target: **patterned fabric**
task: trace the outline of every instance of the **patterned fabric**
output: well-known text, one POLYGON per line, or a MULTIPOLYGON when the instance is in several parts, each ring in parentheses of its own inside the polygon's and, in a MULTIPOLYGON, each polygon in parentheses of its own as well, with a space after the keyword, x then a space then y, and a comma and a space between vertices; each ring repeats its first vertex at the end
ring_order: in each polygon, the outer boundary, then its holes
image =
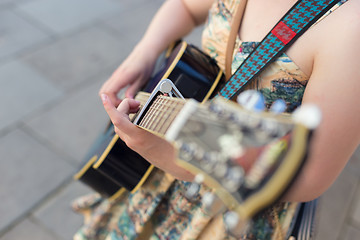
MULTIPOLYGON (((257 89, 264 95, 268 108, 275 99, 284 99, 288 106, 287 111, 290 112, 300 105, 307 83, 309 77, 284 53, 272 63, 253 81, 247 85, 244 89, 257 89)), ((230 32, 231 14, 228 12, 234 12, 239 1, 234 6, 233 1, 225 0, 223 1, 218 1, 210 11, 210 16, 203 32, 203 39, 202 43, 204 51, 216 60, 219 66, 225 70, 225 55, 227 42, 230 32)), ((249 55, 259 42, 242 42, 237 35, 233 56, 232 74, 249 55)), ((346 1, 342 0, 336 5, 317 22, 320 21, 346 1)))
MULTIPOLYGON (((184 193, 191 183, 175 180, 169 175, 159 170, 154 170, 141 188, 133 194, 126 193, 114 200, 105 199, 96 194, 81 197, 73 202, 73 209, 84 215, 84 224, 74 236, 74 240, 129 240, 140 239, 163 240, 186 240, 190 239, 207 240, 234 240, 235 238, 227 234, 223 221, 223 215, 211 216, 202 208, 200 199, 205 192, 210 190, 205 186, 201 186, 198 194, 190 199, 186 198, 184 193)), ((264 94, 268 107, 275 99, 282 98, 288 103, 288 112, 300 104, 308 78, 284 53, 263 72, 253 83, 248 85, 247 88, 258 89, 264 94)), ((230 22, 233 14, 240 0, 216 0, 209 12, 209 18, 203 33, 203 50, 217 61, 220 67, 224 69, 226 41, 230 30, 230 22)), ((287 235, 298 208, 298 203, 279 203, 269 208, 254 218, 249 233, 241 237, 242 240, 280 239, 287 235)), ((241 42, 240 39, 236 39, 232 69, 236 69, 258 43, 255 42, 241 42)))
POLYGON ((292 40, 301 30, 303 28, 311 23, 316 15, 327 9, 329 4, 334 4, 338 1, 331 0, 317 1, 305 1, 298 2, 292 9, 287 16, 283 18, 265 38, 262 42, 245 61, 244 60, 241 66, 241 70, 234 73, 224 87, 220 90, 219 95, 229 99, 233 97, 239 89, 241 89, 254 75, 256 76, 262 67, 266 66, 273 57, 286 46, 286 44, 292 40))

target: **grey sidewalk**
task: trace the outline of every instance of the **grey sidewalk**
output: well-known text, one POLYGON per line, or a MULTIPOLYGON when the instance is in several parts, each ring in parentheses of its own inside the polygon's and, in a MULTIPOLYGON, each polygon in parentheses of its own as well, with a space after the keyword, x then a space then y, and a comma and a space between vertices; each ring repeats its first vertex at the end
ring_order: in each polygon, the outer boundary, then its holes
MULTIPOLYGON (((117 66, 127 55, 141 36, 153 14, 163 1, 160 0, 0 0, 0 154, 0 240, 36 239, 57 240, 68 240, 81 225, 82 217, 72 212, 70 206, 71 200, 92 191, 85 186, 72 180, 72 176, 77 169, 82 158, 100 130, 104 127, 107 118, 97 94, 99 88, 117 66)), ((327 193, 321 198, 319 211, 318 240, 360 239, 360 150, 358 150, 349 163, 345 170, 327 193)), ((189 41, 199 45, 200 41, 200 30, 189 36, 189 41)))

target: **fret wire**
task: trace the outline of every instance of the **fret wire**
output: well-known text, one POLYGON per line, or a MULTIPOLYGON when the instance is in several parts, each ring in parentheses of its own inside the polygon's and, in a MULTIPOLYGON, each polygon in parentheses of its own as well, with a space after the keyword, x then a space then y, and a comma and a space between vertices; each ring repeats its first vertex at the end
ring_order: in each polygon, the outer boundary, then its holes
POLYGON ((162 112, 164 111, 163 106, 164 99, 160 97, 159 98, 156 105, 154 105, 154 107, 156 114, 154 114, 153 119, 150 124, 148 129, 153 130, 154 130, 155 127, 158 123, 160 119, 162 112))
POLYGON ((169 113, 165 122, 162 126, 162 127, 161 131, 165 133, 174 120, 176 118, 183 107, 184 105, 181 106, 177 105, 173 105, 172 107, 172 111, 171 109, 170 114, 169 113))
POLYGON ((138 125, 143 127, 146 123, 146 114, 150 111, 146 111, 148 112, 143 116, 141 122, 140 120, 140 124, 139 122, 138 125))
POLYGON ((163 126, 165 125, 166 121, 173 112, 173 108, 174 110, 173 106, 168 105, 167 109, 167 113, 166 118, 165 116, 162 120, 162 124, 159 126, 158 131, 158 132, 162 132, 163 126))
POLYGON ((165 126, 161 126, 165 124, 160 124, 160 131, 163 131, 163 129, 167 129, 178 114, 184 105, 185 101, 181 99, 165 97, 166 96, 158 96, 154 101, 145 115, 139 125, 140 126, 144 127, 146 129, 153 129, 155 124, 155 126, 159 125, 159 121, 164 122, 163 118, 170 119, 170 121, 166 121, 166 122, 165 126), (171 108, 171 111, 167 110, 171 108))
POLYGON ((149 126, 148 129, 153 130, 154 130, 155 126, 158 124, 160 116, 161 116, 161 112, 164 111, 163 106, 163 100, 164 102, 163 98, 159 97, 158 101, 156 105, 154 105, 154 107, 156 114, 155 114, 153 119, 154 119, 149 126))
POLYGON ((173 113, 168 115, 166 120, 162 126, 161 132, 166 133, 167 130, 174 120, 178 115, 182 108, 183 107, 179 108, 178 106, 174 106, 171 112, 171 113, 173 113))
POLYGON ((158 131, 164 134, 165 134, 167 130, 172 123, 175 118, 177 117, 183 106, 173 105, 172 104, 172 109, 169 110, 167 115, 163 122, 164 122, 161 126, 161 127, 158 131))
POLYGON ((158 110, 159 112, 159 101, 161 101, 161 96, 158 96, 154 101, 152 105, 150 106, 149 110, 145 115, 143 119, 144 119, 144 124, 146 121, 146 125, 140 125, 146 128, 148 128, 153 122, 156 116, 155 115, 158 110))
POLYGON ((153 119, 157 118, 156 117, 157 111, 157 107, 159 104, 159 96, 157 96, 157 97, 149 108, 148 112, 145 114, 144 118, 144 122, 146 122, 146 124, 142 127, 148 128, 152 123, 153 119))
POLYGON ((167 100, 169 99, 165 99, 164 97, 164 110, 159 120, 159 121, 154 129, 155 132, 160 132, 161 134, 161 130, 162 126, 166 120, 166 117, 164 116, 168 116, 170 114, 169 112, 171 109, 170 105, 166 103, 170 102, 167 100))
POLYGON ((162 98, 160 97, 162 96, 158 96, 154 101, 153 103, 150 107, 148 112, 145 117, 147 119, 147 123, 146 126, 143 126, 147 129, 151 129, 154 122, 156 122, 158 117, 161 105, 162 98))
POLYGON ((163 100, 164 102, 163 98, 160 97, 157 99, 158 101, 156 105, 154 105, 155 113, 156 111, 156 116, 155 116, 153 121, 151 123, 149 127, 149 129, 153 131, 155 126, 156 126, 159 121, 159 116, 160 118, 161 113, 164 109, 163 108, 163 100))
POLYGON ((148 117, 150 113, 151 115, 152 109, 150 109, 152 108, 148 109, 148 111, 147 111, 138 125, 144 127, 146 126, 148 120, 147 115, 148 117))
POLYGON ((148 128, 152 123, 152 118, 153 120, 157 112, 156 111, 156 106, 157 106, 159 102, 158 99, 159 101, 159 95, 154 101, 147 112, 144 117, 144 125, 141 126, 145 128, 147 129, 148 129, 148 128))

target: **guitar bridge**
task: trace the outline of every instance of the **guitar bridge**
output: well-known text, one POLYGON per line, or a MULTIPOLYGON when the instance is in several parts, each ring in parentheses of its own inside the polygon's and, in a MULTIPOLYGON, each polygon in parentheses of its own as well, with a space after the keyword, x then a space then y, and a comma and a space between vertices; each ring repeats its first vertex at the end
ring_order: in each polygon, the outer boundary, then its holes
POLYGON ((146 113, 157 96, 161 95, 165 95, 170 97, 174 97, 184 99, 184 98, 180 92, 174 84, 170 79, 162 79, 156 86, 150 95, 144 106, 137 115, 134 121, 132 122, 136 125, 138 125, 145 114, 146 113))

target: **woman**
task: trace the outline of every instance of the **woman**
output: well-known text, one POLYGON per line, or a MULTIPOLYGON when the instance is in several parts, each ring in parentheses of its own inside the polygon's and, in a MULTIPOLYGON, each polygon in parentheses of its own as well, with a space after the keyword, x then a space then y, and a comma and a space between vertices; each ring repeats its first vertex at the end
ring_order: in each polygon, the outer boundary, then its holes
MULTIPOLYGON (((153 19, 146 33, 128 57, 102 86, 100 93, 104 106, 115 126, 116 132, 127 145, 140 154, 151 163, 177 179, 176 181, 164 181, 168 175, 151 176, 142 189, 135 193, 112 202, 105 200, 92 201, 93 205, 83 203, 76 206, 79 210, 91 209, 93 215, 87 219, 88 224, 78 232, 74 239, 148 239, 233 239, 226 231, 221 217, 213 218, 202 209, 200 200, 188 201, 183 194, 184 190, 193 176, 175 164, 174 149, 162 139, 133 125, 129 120, 128 114, 138 111, 139 103, 132 98, 149 77, 160 53, 171 43, 187 34, 196 26, 206 22, 203 34, 203 50, 217 61, 219 67, 224 68, 226 44, 230 30, 231 20, 241 0, 205 0, 201 1, 183 0, 170 0, 165 2, 153 19), (118 99, 116 94, 127 85, 126 100, 118 99), (154 183, 169 182, 159 187, 154 183)), ((281 203, 276 204, 254 220, 254 225, 247 236, 243 235, 240 239, 282 239, 286 234, 298 202, 310 201, 320 196, 335 180, 360 142, 360 112, 358 108, 360 89, 360 77, 359 62, 360 48, 358 42, 360 38, 360 0, 350 0, 335 7, 331 13, 306 32, 281 56, 264 71, 261 75, 249 88, 255 88, 263 93, 269 105, 274 98, 281 96, 272 87, 280 81, 291 86, 294 90, 281 95, 290 107, 289 112, 301 103, 314 103, 320 107, 323 118, 312 143, 310 154, 303 169, 283 198, 281 203)), ((253 48, 292 6, 297 1, 291 0, 248 0, 237 36, 233 55, 232 72, 236 69, 253 48)))

